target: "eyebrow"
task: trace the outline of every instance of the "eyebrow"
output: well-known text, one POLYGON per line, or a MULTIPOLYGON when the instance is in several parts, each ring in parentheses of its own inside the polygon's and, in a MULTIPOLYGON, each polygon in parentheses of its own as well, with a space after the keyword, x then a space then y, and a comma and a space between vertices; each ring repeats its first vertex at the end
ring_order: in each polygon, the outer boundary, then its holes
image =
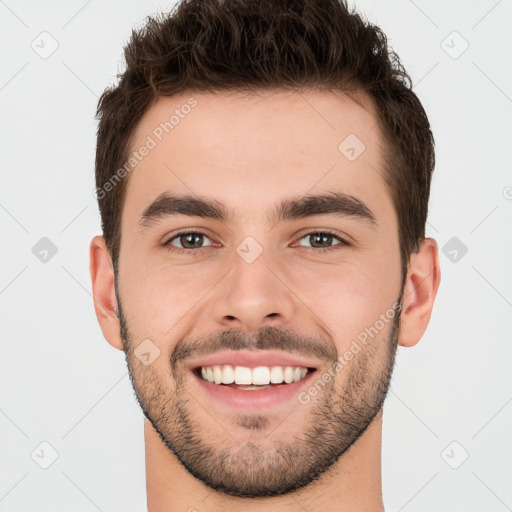
MULTIPOLYGON (((267 217, 270 223, 277 223, 288 220, 292 220, 321 215, 334 215, 340 217, 351 217, 366 223, 371 227, 377 227, 376 217, 364 202, 353 196, 339 192, 331 192, 326 194, 316 195, 307 195, 281 201, 267 217)), ((223 204, 215 200, 188 195, 170 195, 166 193, 162 193, 144 210, 140 218, 139 223, 142 227, 146 227, 152 223, 166 217, 177 215, 182 215, 217 220, 224 222, 232 221, 234 217, 223 204)))

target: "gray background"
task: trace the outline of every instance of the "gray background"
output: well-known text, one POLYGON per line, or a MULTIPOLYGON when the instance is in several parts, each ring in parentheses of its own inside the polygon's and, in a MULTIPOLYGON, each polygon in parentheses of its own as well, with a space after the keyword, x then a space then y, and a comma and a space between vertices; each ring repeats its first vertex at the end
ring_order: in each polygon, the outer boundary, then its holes
MULTIPOLYGON (((121 69, 122 48, 134 26, 143 22, 146 15, 169 8, 173 2, 26 1, 0 0, 2 73, 0 78, 1 142, 0 218, 2 233, 0 287, 1 332, 0 381, 0 511, 146 511, 142 413, 136 404, 122 353, 112 348, 103 338, 94 313, 88 269, 88 243, 100 228, 93 181, 96 123, 93 117, 99 95, 121 69), (45 236, 58 251, 53 252, 45 236)), ((441 248, 442 282, 429 328, 417 347, 399 350, 397 365, 385 410, 383 440, 383 493, 387 511, 512 511, 512 381, 511 377, 512 259, 512 179, 510 149, 512 138, 511 1, 397 1, 358 0, 359 9, 383 28, 413 78, 415 89, 429 114, 437 145, 437 164, 433 182, 428 234, 436 238, 441 248)))

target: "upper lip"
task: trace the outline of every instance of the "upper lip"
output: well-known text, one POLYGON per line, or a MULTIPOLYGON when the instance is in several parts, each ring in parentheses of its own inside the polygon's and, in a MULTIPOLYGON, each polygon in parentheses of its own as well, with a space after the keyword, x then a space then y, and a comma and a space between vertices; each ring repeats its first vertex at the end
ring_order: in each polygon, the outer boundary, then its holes
POLYGON ((286 366, 311 368, 315 369, 319 366, 319 362, 302 358, 286 352, 278 351, 260 351, 256 352, 240 351, 224 351, 192 361, 187 365, 188 369, 193 370, 199 367, 218 365, 228 365, 249 367, 268 366, 286 366))

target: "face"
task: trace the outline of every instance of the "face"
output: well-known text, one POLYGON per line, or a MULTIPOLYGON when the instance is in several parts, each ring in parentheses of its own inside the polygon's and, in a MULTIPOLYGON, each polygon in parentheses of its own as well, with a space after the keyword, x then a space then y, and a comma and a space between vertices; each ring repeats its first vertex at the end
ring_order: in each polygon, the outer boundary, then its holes
POLYGON ((132 382, 142 410, 165 444, 190 473, 218 492, 245 497, 275 496, 305 486, 333 466, 366 430, 382 406, 392 372, 400 322, 399 306, 403 290, 396 214, 382 174, 382 142, 374 112, 338 92, 296 92, 274 91, 255 95, 197 93, 160 99, 139 123, 131 149, 152 146, 130 173, 124 200, 116 291, 123 343, 132 382), (172 128, 163 124, 175 113, 172 128))

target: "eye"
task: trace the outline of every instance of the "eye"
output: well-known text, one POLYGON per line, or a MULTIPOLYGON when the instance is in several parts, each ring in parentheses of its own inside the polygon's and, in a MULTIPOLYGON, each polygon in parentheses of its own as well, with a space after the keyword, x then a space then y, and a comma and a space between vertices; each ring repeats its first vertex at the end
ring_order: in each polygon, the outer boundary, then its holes
POLYGON ((211 241, 205 233, 193 231, 183 232, 175 235, 163 244, 171 251, 175 251, 188 253, 195 252, 199 249, 201 249, 211 244, 211 241), (203 245, 205 237, 210 243, 203 245))
POLYGON ((308 233, 300 238, 299 242, 299 245, 312 248, 318 252, 325 252, 331 250, 336 250, 340 246, 346 246, 350 245, 348 242, 338 235, 334 233, 327 231, 317 231, 308 233), (303 245, 300 241, 305 240, 311 245, 303 245), (335 240, 339 240, 339 243, 331 243, 335 240))
MULTIPOLYGON (((202 249, 208 246, 213 245, 210 238, 205 233, 198 231, 187 231, 176 234, 163 244, 169 251, 188 254, 196 254, 202 249), (209 242, 205 244, 205 239, 209 242)), ((338 246, 349 246, 350 244, 343 238, 337 234, 329 231, 313 231, 306 234, 301 237, 298 245, 309 248, 316 252, 325 252, 342 248, 338 246), (306 244, 300 242, 305 240, 306 244), (338 243, 332 243, 336 241, 337 239, 338 243)))

